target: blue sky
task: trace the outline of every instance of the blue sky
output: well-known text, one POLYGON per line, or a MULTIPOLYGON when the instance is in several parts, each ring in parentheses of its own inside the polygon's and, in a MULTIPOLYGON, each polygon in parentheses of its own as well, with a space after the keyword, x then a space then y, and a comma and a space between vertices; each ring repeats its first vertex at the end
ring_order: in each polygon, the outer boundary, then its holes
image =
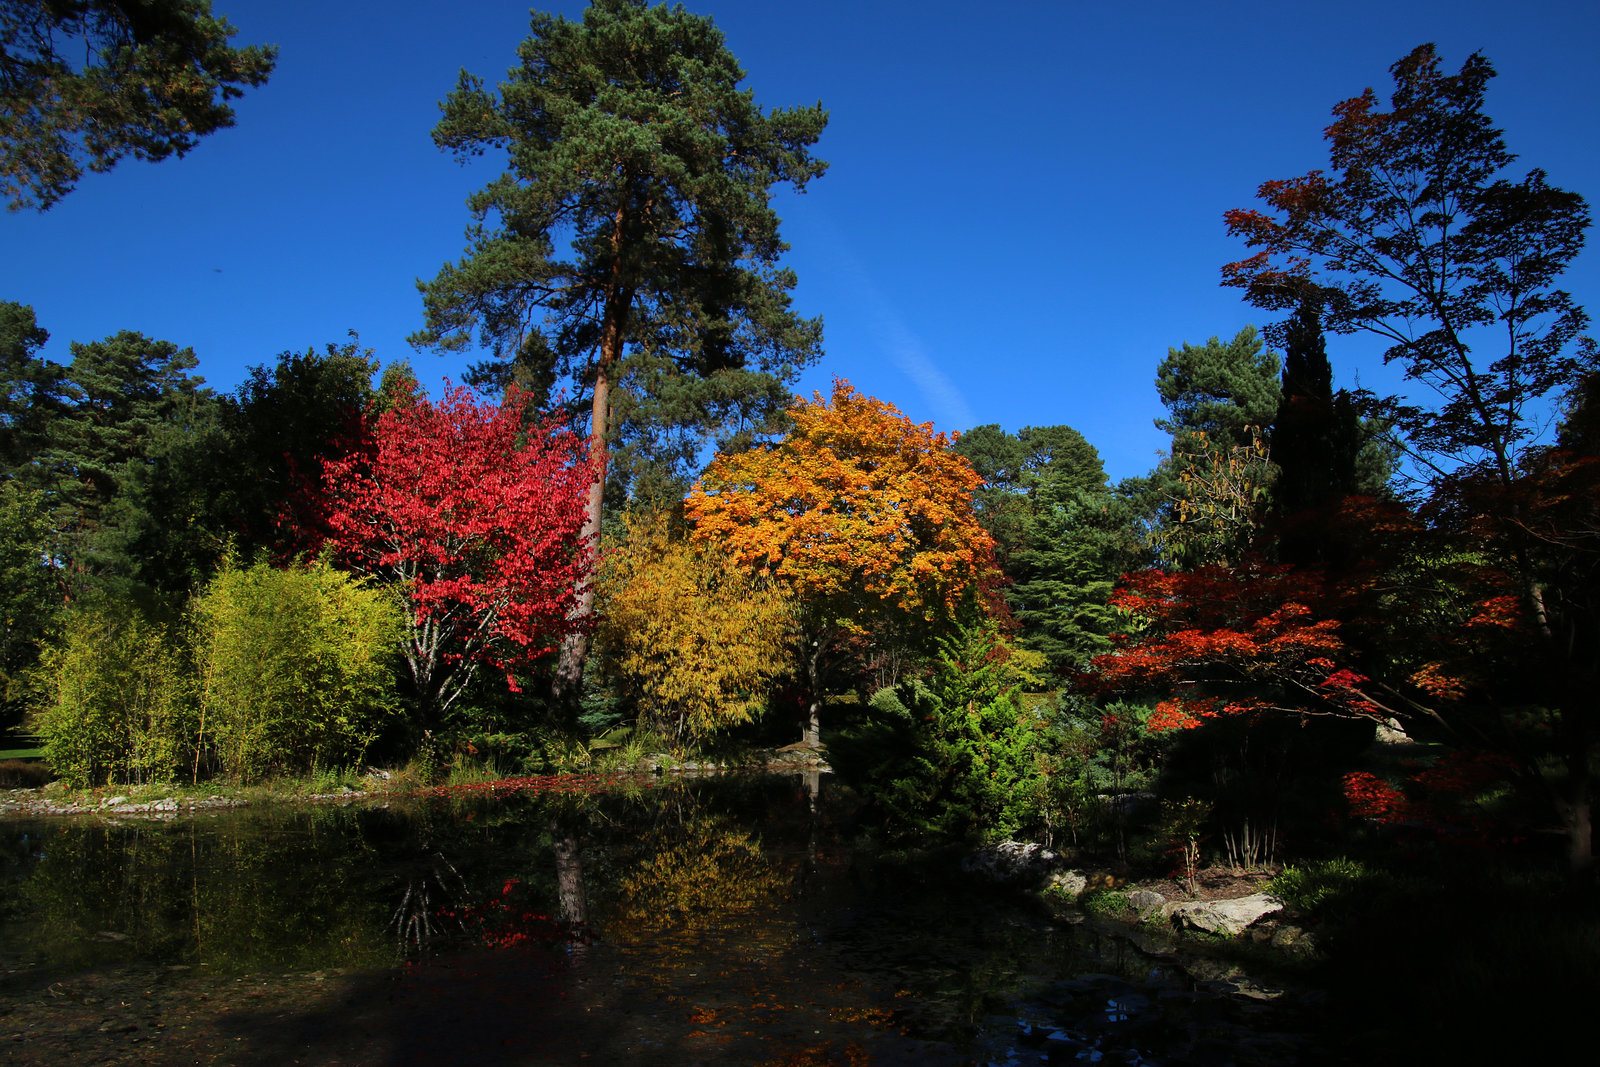
MULTIPOLYGON (((1370 86, 1387 93, 1389 65, 1420 42, 1435 41, 1449 70, 1479 49, 1498 67, 1488 106, 1524 167, 1542 166, 1556 185, 1600 198, 1600 4, 1561 0, 1295 4, 888 0, 703 0, 685 5, 716 20, 764 107, 825 104, 832 118, 817 151, 832 167, 804 196, 778 195, 801 312, 824 316, 827 355, 799 387, 825 391, 834 375, 944 430, 1068 423, 1099 448, 1113 479, 1147 472, 1163 444, 1153 373, 1170 346, 1230 335, 1261 317, 1218 283, 1220 265, 1243 254, 1223 230, 1223 211, 1252 204, 1257 185, 1326 164, 1321 135, 1333 104, 1370 86)), ((68 344, 131 329, 193 347, 212 386, 231 391, 252 365, 358 333, 383 361, 410 359, 426 382, 460 374, 463 363, 412 351, 404 341, 422 314, 414 284, 462 252, 466 195, 499 172, 494 159, 464 169, 430 143, 438 103, 463 67, 497 83, 527 32, 527 1, 213 0, 247 43, 277 43, 280 65, 270 82, 238 103, 238 127, 207 139, 186 159, 92 175, 50 212, 0 214, 0 298, 32 304, 52 339, 45 355, 65 363, 68 344)), ((1398 389, 1370 343, 1329 339, 1338 382, 1398 389)), ((1589 249, 1565 279, 1578 301, 1600 313, 1600 251, 1589 249)), ((565 0, 541 8, 577 19, 584 4, 565 0)))

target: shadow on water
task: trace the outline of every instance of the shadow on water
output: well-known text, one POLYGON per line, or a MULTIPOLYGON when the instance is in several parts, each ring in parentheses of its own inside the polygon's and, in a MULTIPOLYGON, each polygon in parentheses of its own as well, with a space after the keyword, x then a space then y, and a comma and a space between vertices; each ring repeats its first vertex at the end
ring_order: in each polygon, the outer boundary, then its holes
POLYGON ((1257 1004, 1207 989, 1176 966, 1092 925, 1055 925, 1026 908, 950 879, 946 862, 884 857, 850 847, 848 797, 796 777, 740 776, 643 788, 510 798, 443 798, 397 807, 285 809, 156 824, 14 823, 0 828, 5 896, 0 912, 0 981, 13 1062, 481 1064, 599 1061, 629 1063, 1314 1063, 1313 1042, 1296 1034, 1293 1006, 1257 1004))

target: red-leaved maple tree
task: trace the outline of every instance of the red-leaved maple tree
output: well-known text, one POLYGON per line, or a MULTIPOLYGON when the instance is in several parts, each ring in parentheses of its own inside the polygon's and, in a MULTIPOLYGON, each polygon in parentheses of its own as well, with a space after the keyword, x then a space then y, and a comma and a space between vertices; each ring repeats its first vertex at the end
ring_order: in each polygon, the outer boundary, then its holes
POLYGON ((1225 224, 1256 253, 1223 267, 1223 278, 1259 309, 1288 310, 1310 301, 1333 334, 1367 333, 1385 340, 1384 361, 1403 367, 1412 395, 1373 401, 1410 457, 1409 472, 1430 489, 1428 505, 1444 556, 1477 563, 1481 574, 1468 577, 1477 601, 1446 626, 1432 626, 1439 653, 1404 680, 1440 704, 1447 720, 1464 724, 1519 760, 1527 780, 1545 790, 1566 834, 1571 872, 1582 881, 1594 875, 1594 753, 1600 742, 1600 554, 1593 546, 1599 487, 1587 466, 1600 454, 1593 432, 1593 376, 1600 372, 1600 349, 1584 335, 1591 317, 1559 283, 1582 250, 1592 214, 1583 196, 1552 185, 1540 168, 1518 175, 1505 136, 1485 112, 1486 90, 1496 71, 1484 55, 1472 54, 1455 74, 1446 74, 1433 45, 1424 43, 1390 67, 1395 86, 1387 110, 1372 89, 1337 104, 1327 130, 1328 166, 1296 178, 1267 181, 1257 190, 1262 208, 1227 211, 1225 224), (1551 408, 1563 398, 1571 405, 1559 449, 1550 449, 1551 408), (1517 721, 1548 719, 1536 730, 1517 721))
POLYGON ((1142 631, 1136 638, 1119 637, 1120 647, 1091 661, 1101 689, 1114 693, 1165 692, 1147 726, 1151 731, 1198 727, 1204 719, 1272 711, 1385 719, 1396 712, 1375 698, 1368 678, 1350 667, 1350 652, 1319 573, 1265 562, 1252 555, 1236 566, 1211 565, 1186 574, 1149 570, 1125 576, 1110 604, 1133 615, 1142 631))
POLYGON ((566 631, 580 577, 590 572, 591 550, 581 535, 589 474, 582 462, 582 442, 571 433, 527 422, 524 397, 513 388, 499 406, 479 404, 459 386, 435 404, 421 397, 398 404, 378 419, 371 451, 324 464, 329 541, 342 565, 397 588, 411 609, 403 653, 422 706, 423 724, 433 724, 486 663, 505 672, 508 687, 517 692, 515 670, 552 650, 566 631))

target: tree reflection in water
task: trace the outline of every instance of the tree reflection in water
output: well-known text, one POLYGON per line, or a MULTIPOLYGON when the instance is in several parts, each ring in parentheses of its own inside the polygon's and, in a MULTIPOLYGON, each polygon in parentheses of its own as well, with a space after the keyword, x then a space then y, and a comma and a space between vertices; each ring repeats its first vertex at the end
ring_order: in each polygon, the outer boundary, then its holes
POLYGON ((610 939, 624 945, 652 941, 673 933, 695 935, 713 926, 736 921, 763 906, 788 887, 792 877, 776 870, 763 852, 759 839, 716 814, 699 811, 687 813, 674 824, 659 824, 643 839, 640 857, 618 881, 619 901, 604 927, 610 939))
POLYGON ((466 928, 462 915, 470 895, 464 880, 454 866, 437 850, 424 860, 421 870, 407 882, 400 904, 395 910, 390 924, 396 935, 397 946, 402 957, 411 953, 424 954, 442 937, 466 933, 466 928))
POLYGON ((559 906, 559 916, 562 921, 576 925, 587 924, 587 907, 580 850, 575 834, 557 817, 550 822, 559 906))
MULTIPOLYGON (((1093 1047, 1107 1056, 1125 1047, 1122 1032, 1152 1035, 1205 1025, 1207 1040, 1240 1047, 1233 1009, 1127 944, 1082 927, 1052 926, 1026 910, 946 881, 941 858, 872 850, 843 832, 854 809, 826 777, 742 777, 640 787, 506 796, 441 795, 387 808, 278 809, 156 824, 79 821, 0 823, 0 960, 0 1005, 33 1005, 33 1026, 58 1026, 61 1056, 28 1046, 35 1063, 137 1062, 132 1050, 84 1049, 78 1036, 106 1022, 67 1017, 47 989, 91 976, 161 993, 194 1040, 243 1041, 241 1063, 291 1062, 311 1033, 359 1067, 428 1062, 518 1063, 589 1055, 612 1062, 846 1062, 869 1051, 874 1062, 954 1063, 1008 1056, 1023 1018, 1029 1027, 1108 1028, 1093 1047), (1111 1000, 1136 1018, 1101 1019, 1111 1000)), ((1289 1062, 1286 1058, 1238 1056, 1238 1062, 1289 1062)))

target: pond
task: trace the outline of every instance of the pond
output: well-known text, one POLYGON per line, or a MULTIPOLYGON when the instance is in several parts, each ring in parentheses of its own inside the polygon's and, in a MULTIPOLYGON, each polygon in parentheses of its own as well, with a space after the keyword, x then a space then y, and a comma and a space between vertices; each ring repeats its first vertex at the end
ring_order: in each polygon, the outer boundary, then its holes
POLYGON ((13 1063, 472 1064, 571 1063, 928 1064, 965 1063, 1277 1064, 1321 1061, 1310 1008, 1294 996, 1255 1000, 1167 954, 1142 951, 1117 927, 1054 921, 1018 900, 960 879, 949 856, 889 854, 859 846, 849 793, 817 774, 733 776, 499 797, 455 794, 402 804, 273 808, 167 821, 33 820, 0 823, 4 886, 0 907, 0 1040, 13 1063))

